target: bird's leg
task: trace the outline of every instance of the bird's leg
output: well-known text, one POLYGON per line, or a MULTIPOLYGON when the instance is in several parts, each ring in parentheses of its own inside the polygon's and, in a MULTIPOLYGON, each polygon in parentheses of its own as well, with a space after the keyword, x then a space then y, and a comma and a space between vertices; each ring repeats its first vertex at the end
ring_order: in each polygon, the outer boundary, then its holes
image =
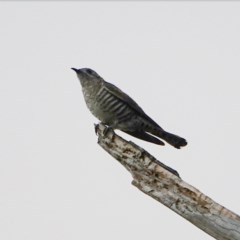
POLYGON ((112 126, 110 126, 103 124, 106 126, 103 132, 104 137, 105 136, 111 131, 112 131, 114 135, 115 133, 112 126))
POLYGON ((110 133, 111 133, 113 134, 108 136, 112 139, 111 140, 112 142, 115 136, 114 127, 112 125, 108 125, 102 122, 102 124, 106 125, 105 126, 105 129, 103 131, 103 136, 105 137, 110 133))
POLYGON ((103 131, 103 136, 105 136, 110 132, 112 132, 112 138, 113 138, 115 134, 114 129, 113 127, 106 124, 102 122, 97 123, 99 124, 94 124, 95 132, 97 136, 97 134, 99 129, 99 125, 100 123, 104 125, 105 127, 105 129, 103 131))

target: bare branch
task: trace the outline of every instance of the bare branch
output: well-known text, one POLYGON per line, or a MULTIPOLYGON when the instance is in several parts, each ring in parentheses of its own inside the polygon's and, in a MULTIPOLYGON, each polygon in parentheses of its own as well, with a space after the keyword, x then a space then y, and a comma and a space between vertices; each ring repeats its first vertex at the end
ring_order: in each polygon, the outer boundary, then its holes
POLYGON ((168 167, 157 160, 146 151, 135 144, 127 141, 117 135, 111 130, 106 130, 107 128, 102 124, 96 125, 96 131, 98 135, 98 144, 116 159, 130 172, 133 178, 132 184, 140 190, 166 206, 189 221, 193 224, 207 233, 216 239, 221 240, 240 240, 240 217, 236 214, 215 202, 195 188, 182 180, 178 175, 176 171, 168 167))

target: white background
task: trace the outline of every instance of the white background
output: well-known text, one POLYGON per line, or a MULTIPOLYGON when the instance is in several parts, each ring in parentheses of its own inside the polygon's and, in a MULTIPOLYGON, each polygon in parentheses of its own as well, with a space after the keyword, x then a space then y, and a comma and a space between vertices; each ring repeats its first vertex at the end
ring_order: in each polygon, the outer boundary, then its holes
POLYGON ((108 240, 137 239, 189 239, 200 240, 212 238, 162 205, 142 193, 131 185, 131 177, 127 171, 97 145, 97 139, 92 124, 98 122, 90 113, 84 103, 80 85, 74 72, 70 68, 90 67, 95 70, 106 80, 115 84, 134 98, 147 114, 167 130, 185 137, 190 144, 182 150, 177 150, 170 146, 162 147, 142 141, 120 133, 124 137, 135 142, 166 164, 178 170, 182 178, 221 204, 237 213, 240 213, 239 167, 240 121, 240 81, 240 2, 50 2, 1 2, 0 7, 0 170, 0 240, 72 240, 83 239, 87 240, 100 239, 108 240))

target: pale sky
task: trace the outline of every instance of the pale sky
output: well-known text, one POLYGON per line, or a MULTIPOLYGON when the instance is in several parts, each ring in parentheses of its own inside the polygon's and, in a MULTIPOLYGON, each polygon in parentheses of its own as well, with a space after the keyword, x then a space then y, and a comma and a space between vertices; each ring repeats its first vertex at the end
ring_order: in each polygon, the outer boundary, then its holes
POLYGON ((239 214, 240 210, 239 170, 240 100, 240 2, 58 2, 0 2, 0 61, 0 147, 0 240, 91 240, 100 239, 109 240, 136 239, 140 240, 153 239, 184 239, 207 240, 212 238, 164 206, 144 194, 131 185, 131 176, 121 165, 98 146, 93 124, 98 122, 88 110, 83 99, 80 85, 75 74, 70 68, 88 67, 94 69, 106 80, 116 85, 135 99, 145 112, 165 129, 186 138, 190 144, 182 150, 177 150, 170 146, 162 147, 139 140, 118 132, 121 136, 138 144, 164 163, 178 171, 183 179, 219 203, 239 214))

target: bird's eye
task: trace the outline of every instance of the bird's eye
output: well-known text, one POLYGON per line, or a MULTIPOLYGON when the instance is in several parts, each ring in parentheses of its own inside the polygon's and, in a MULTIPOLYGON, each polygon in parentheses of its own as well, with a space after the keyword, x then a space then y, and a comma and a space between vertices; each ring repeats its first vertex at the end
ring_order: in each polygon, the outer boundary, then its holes
POLYGON ((93 74, 93 71, 91 69, 87 69, 86 72, 89 74, 93 74))

